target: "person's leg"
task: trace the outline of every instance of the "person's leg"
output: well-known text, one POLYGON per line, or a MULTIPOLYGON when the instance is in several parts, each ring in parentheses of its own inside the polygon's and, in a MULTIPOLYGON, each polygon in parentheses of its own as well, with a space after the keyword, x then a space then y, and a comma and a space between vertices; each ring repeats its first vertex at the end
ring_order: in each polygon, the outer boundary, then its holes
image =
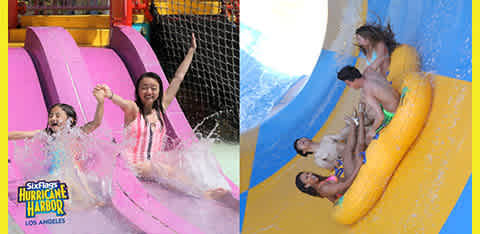
POLYGON ((352 156, 353 154, 354 148, 356 145, 355 126, 353 125, 349 125, 350 131, 348 136, 346 145, 345 149, 342 154, 344 169, 344 178, 349 178, 352 174, 354 170, 355 166, 352 156))
MULTIPOLYGON (((369 105, 365 105, 364 111, 364 126, 369 126, 373 124, 375 119, 375 114, 373 110, 369 105)), ((366 101, 363 92, 361 94, 360 100, 358 104, 360 105, 362 103, 366 103, 366 101)))
POLYGON ((366 138, 365 133, 365 128, 364 117, 366 105, 363 103, 359 103, 358 108, 359 119, 359 123, 357 139, 357 144, 354 152, 358 157, 360 153, 361 152, 365 151, 366 146, 365 141, 366 138))
POLYGON ((352 129, 351 126, 354 125, 358 125, 358 117, 355 111, 354 112, 352 115, 353 116, 345 115, 345 119, 346 125, 339 133, 334 135, 330 135, 330 139, 331 138, 337 141, 345 141, 349 135, 352 129))
POLYGON ((352 158, 353 163, 353 167, 355 168, 359 166, 363 163, 363 156, 360 152, 364 152, 366 147, 365 140, 366 140, 364 120, 365 107, 365 103, 359 103, 358 107, 359 121, 359 125, 357 131, 357 143, 355 147, 355 149, 353 153, 353 160, 352 158))
POLYGON ((343 158, 344 166, 344 178, 351 176, 355 168, 359 166, 359 164, 363 163, 363 156, 359 153, 365 151, 366 146, 365 141, 366 139, 364 121, 364 115, 366 110, 366 106, 364 103, 360 102, 358 106, 358 117, 359 125, 357 129, 357 135, 355 138, 355 129, 352 130, 353 133, 349 135, 347 142, 347 146, 344 152, 343 158))
POLYGON ((338 134, 332 136, 332 139, 334 139, 338 141, 344 141, 348 136, 350 132, 350 126, 348 126, 344 127, 338 134))
POLYGON ((239 201, 233 197, 233 196, 230 191, 227 190, 222 188, 215 188, 217 189, 212 189, 205 192, 205 195, 209 198, 213 200, 215 200, 222 203, 231 208, 237 210, 239 210, 239 201))

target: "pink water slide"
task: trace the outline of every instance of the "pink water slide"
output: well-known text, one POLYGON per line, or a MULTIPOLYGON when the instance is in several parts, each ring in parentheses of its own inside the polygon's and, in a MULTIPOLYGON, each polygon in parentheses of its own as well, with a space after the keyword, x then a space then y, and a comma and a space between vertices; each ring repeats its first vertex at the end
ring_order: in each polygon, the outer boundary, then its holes
MULTIPOLYGON (((164 88, 168 87, 168 82, 152 49, 143 36, 131 27, 116 27, 112 29, 110 48, 80 48, 65 29, 57 27, 28 27, 24 48, 9 48, 9 130, 27 130, 45 128, 47 121, 47 107, 59 102, 71 104, 77 112, 79 125, 93 118, 96 106, 96 102, 91 92, 97 83, 107 83, 117 95, 134 100, 134 79, 144 72, 150 71, 161 75, 164 88)), ((160 199, 145 188, 145 184, 137 179, 135 175, 127 168, 126 163, 119 157, 112 155, 112 160, 116 160, 112 186, 112 206, 79 212, 70 212, 68 216, 69 224, 25 226, 25 207, 16 203, 13 191, 17 191, 15 182, 21 177, 13 151, 12 143, 9 143, 9 180, 10 184, 9 213, 17 224, 27 233, 154 233, 205 233, 238 232, 238 223, 227 227, 223 224, 203 226, 195 222, 195 218, 187 218, 167 204, 172 201, 160 199), (97 225, 85 225, 93 222, 97 225)), ((187 142, 194 141, 192 131, 176 99, 166 111, 167 133, 172 138, 187 142)), ((122 132, 123 114, 119 108, 107 101, 105 105, 105 113, 102 128, 111 129, 116 133, 122 132)), ((238 186, 225 176, 219 167, 220 171, 229 184, 234 195, 238 199, 238 186)), ((185 209, 194 208, 184 199, 177 204, 183 204, 185 209)))

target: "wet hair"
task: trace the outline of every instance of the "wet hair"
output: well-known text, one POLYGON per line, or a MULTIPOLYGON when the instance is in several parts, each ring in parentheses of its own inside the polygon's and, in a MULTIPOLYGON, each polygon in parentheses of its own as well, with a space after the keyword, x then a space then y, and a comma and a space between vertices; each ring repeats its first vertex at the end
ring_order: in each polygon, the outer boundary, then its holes
POLYGON ((345 81, 347 80, 352 82, 356 79, 358 79, 362 77, 362 75, 358 69, 352 66, 344 66, 337 74, 337 78, 340 80, 345 81))
POLYGON ((294 145, 293 146, 297 153, 298 154, 304 157, 309 156, 307 155, 314 153, 312 152, 308 152, 304 153, 299 149, 297 147, 297 142, 301 139, 305 137, 300 137, 302 138, 299 138, 294 141, 294 145))
MULTIPOLYGON (((308 194, 312 196, 321 197, 313 187, 314 186, 310 186, 307 188, 305 187, 305 183, 302 182, 300 178, 301 174, 306 172, 303 171, 299 173, 298 173, 295 180, 296 187, 302 192, 308 194)), ((317 174, 313 173, 312 174, 318 178, 319 178, 319 181, 323 181, 324 180, 328 178, 317 174)))
MULTIPOLYGON (((71 117, 72 121, 70 125, 70 127, 74 127, 76 125, 77 121, 77 115, 73 107, 67 104, 61 103, 57 103, 49 108, 48 111, 48 115, 50 116, 51 111, 56 107, 60 107, 66 114, 67 115, 67 119, 71 117)), ((53 133, 52 129, 48 127, 48 122, 45 131, 48 133, 46 134, 52 135, 53 133)))
POLYGON ((144 118, 145 119, 145 123, 146 125, 146 120, 144 110, 144 106, 142 102, 138 93, 139 91, 139 86, 141 81, 145 78, 150 78, 154 79, 158 82, 159 86, 159 95, 157 99, 153 102, 153 104, 152 109, 156 110, 158 119, 163 126, 163 122, 161 120, 160 113, 164 114, 163 105, 162 107, 163 95, 163 88, 162 81, 159 75, 153 72, 146 72, 141 75, 137 80, 135 84, 135 102, 139 108, 140 112, 144 118))
MULTIPOLYGON (((391 55, 394 49, 399 45, 396 41, 394 37, 395 36, 393 32, 389 23, 385 27, 377 23, 368 23, 363 25, 356 29, 355 34, 359 35, 365 39, 369 40, 373 46, 380 42, 384 42, 386 45, 389 54, 391 55)), ((366 55, 366 49, 359 45, 355 45, 360 48, 362 52, 366 55)))

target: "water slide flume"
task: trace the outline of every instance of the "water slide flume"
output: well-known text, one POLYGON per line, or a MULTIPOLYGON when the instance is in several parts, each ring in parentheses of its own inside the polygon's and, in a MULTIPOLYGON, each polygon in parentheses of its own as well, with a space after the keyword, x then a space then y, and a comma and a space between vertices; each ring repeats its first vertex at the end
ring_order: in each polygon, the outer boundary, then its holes
MULTIPOLYGON (((340 233, 471 233, 471 227, 471 149, 471 126, 472 122, 471 99, 472 95, 471 74, 471 1, 418 1, 408 0, 372 1, 339 0, 328 2, 328 26, 324 45, 315 67, 303 89, 282 109, 258 126, 241 135, 241 206, 242 232, 247 233, 317 233, 321 230, 340 233), (294 184, 295 177, 301 170, 325 174, 311 159, 298 156, 292 146, 296 138, 304 136, 320 142, 324 135, 335 134, 345 127, 344 116, 352 112, 360 97, 360 92, 346 87, 336 76, 343 65, 353 65, 361 69, 365 63, 365 56, 353 50, 354 33, 358 26, 378 19, 391 25, 398 43, 411 45, 397 48, 392 55, 389 78, 397 90, 401 90, 405 75, 400 70, 432 72, 425 79, 431 79, 432 97, 427 119, 418 135, 411 138, 412 142, 392 173, 388 175, 388 185, 380 186, 381 195, 366 214, 351 225, 340 224, 334 217, 337 208, 328 200, 310 196, 299 191, 294 184), (417 51, 420 62, 416 55, 408 50, 417 51)), ((262 73, 245 71, 241 73, 243 83, 248 77, 262 73)), ((407 134, 403 129, 395 130, 394 138, 407 134)), ((313 28, 297 35, 306 36, 313 28)), ((374 179, 378 176, 376 172, 367 179, 374 179)), ((367 152, 367 165, 371 161, 367 152)), ((359 216, 359 208, 354 215, 359 216)), ((382 137, 386 138, 385 128, 382 137)))

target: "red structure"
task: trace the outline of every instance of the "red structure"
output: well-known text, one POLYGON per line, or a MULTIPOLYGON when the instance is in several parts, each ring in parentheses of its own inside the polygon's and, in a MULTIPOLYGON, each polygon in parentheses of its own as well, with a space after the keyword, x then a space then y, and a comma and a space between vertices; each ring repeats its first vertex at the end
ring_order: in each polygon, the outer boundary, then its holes
POLYGON ((144 14, 147 20, 150 21, 152 20, 152 17, 148 10, 149 5, 148 0, 111 0, 110 6, 111 24, 115 26, 120 25, 132 26, 132 16, 134 12, 137 13, 143 11, 144 14))
POLYGON ((17 0, 9 0, 8 3, 8 25, 9 29, 12 28, 16 28, 16 27, 18 23, 17 6, 17 0))
POLYGON ((132 24, 133 2, 130 0, 111 0, 110 6, 110 10, 111 24, 115 26, 118 25, 124 25, 131 26, 132 24))
POLYGON ((153 18, 149 11, 149 7, 150 5, 148 1, 149 0, 134 0, 135 2, 134 9, 134 13, 138 14, 143 12, 144 15, 148 22, 151 22, 153 18))
POLYGON ((148 11, 149 3, 148 5, 148 0, 110 0, 110 6, 106 5, 81 5, 83 6, 76 5, 74 1, 70 0, 62 1, 62 4, 54 4, 47 6, 38 1, 29 2, 27 7, 24 2, 19 2, 16 0, 8 0, 9 12, 9 28, 15 28, 18 24, 18 14, 24 14, 28 10, 34 10, 37 15, 39 11, 48 10, 105 10, 109 9, 110 11, 111 25, 123 25, 132 26, 132 16, 134 12, 139 12, 143 11, 147 19, 151 20, 152 18, 148 11))
POLYGON ((225 8, 226 13, 230 19, 230 20, 235 22, 238 26, 239 24, 240 16, 239 12, 240 6, 239 0, 228 0, 224 2, 225 6, 226 10, 225 8))

